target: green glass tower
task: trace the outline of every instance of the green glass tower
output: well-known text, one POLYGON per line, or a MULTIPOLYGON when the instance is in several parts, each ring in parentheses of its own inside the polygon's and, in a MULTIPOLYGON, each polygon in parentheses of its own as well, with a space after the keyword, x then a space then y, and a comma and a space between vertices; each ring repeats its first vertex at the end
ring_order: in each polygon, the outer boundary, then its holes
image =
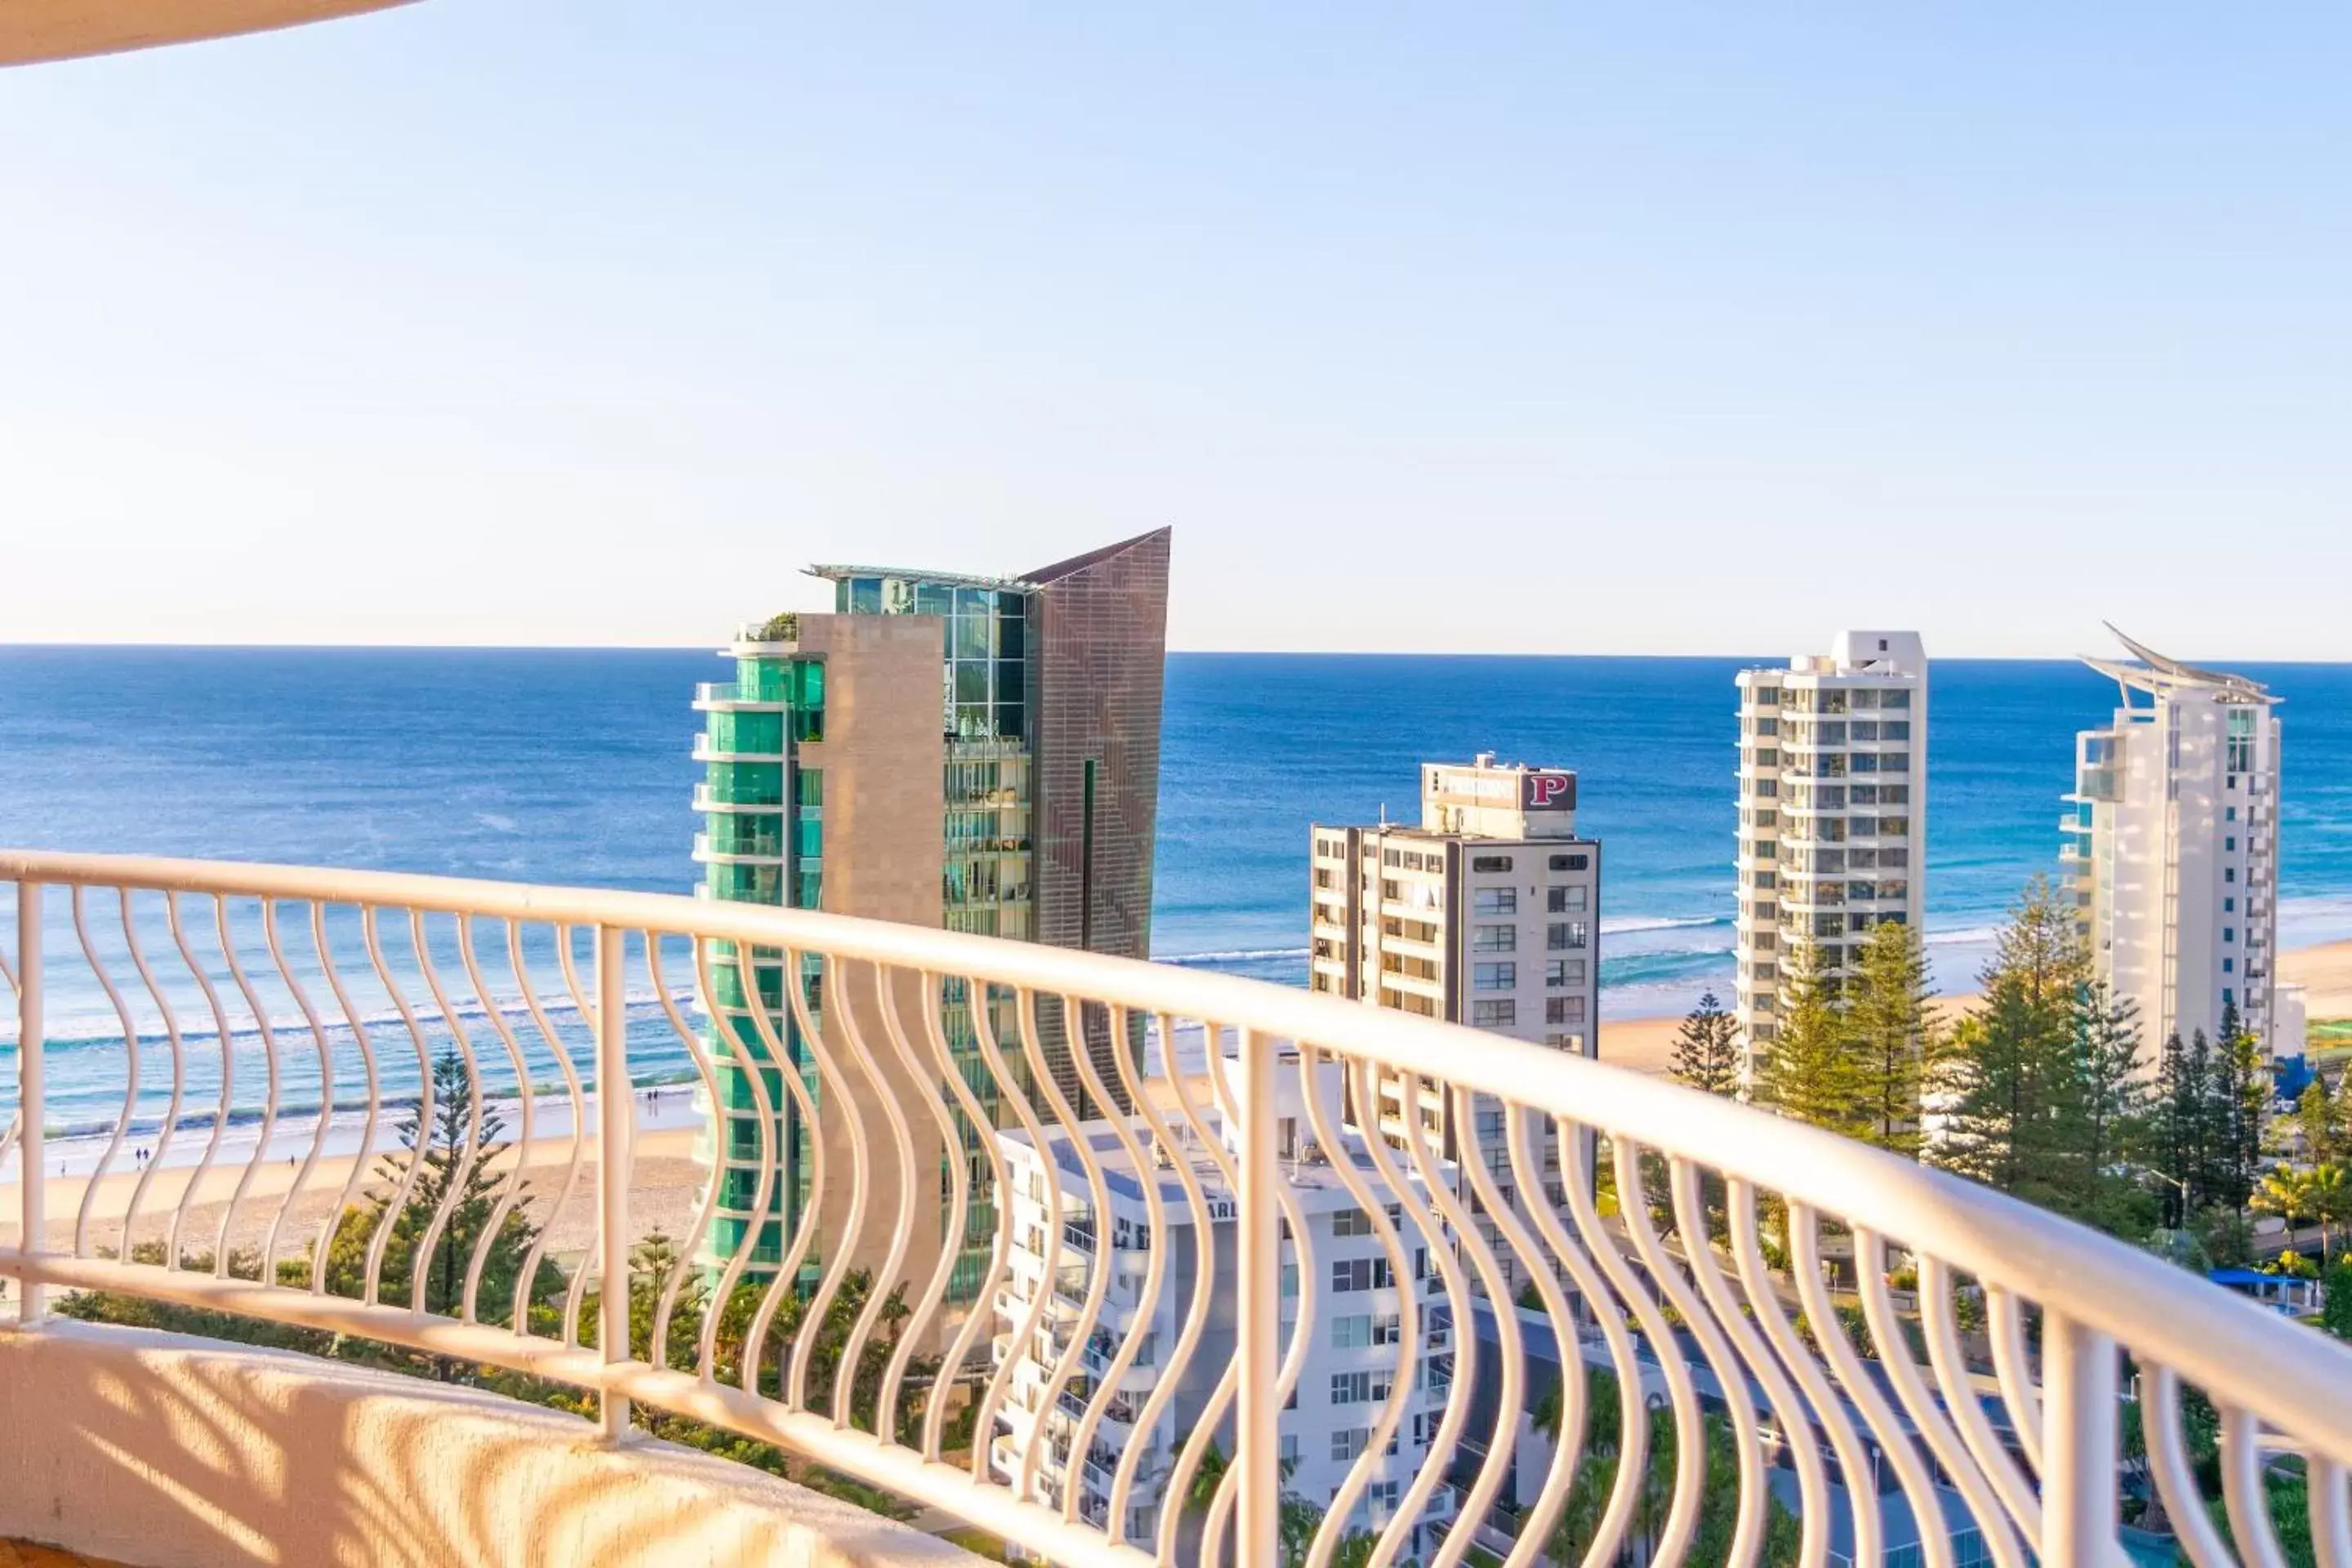
MULTIPOLYGON (((1015 578, 846 566, 810 568, 835 585, 835 612, 778 617, 733 644, 736 682, 700 689, 703 831, 695 846, 708 897, 812 909, 1134 956, 1147 955, 1169 534, 1164 529, 1015 578)), ((895 1093, 878 1068, 868 1085, 826 1106, 784 988, 786 960, 778 952, 715 970, 709 1035, 722 1088, 705 1154, 721 1197, 702 1256, 715 1269, 748 1248, 747 1277, 772 1272, 809 1203, 818 1203, 817 1247, 826 1246, 828 1196, 810 1188, 812 1143, 842 1136, 837 1122, 866 1112, 860 1097, 895 1093), (776 1068, 756 1081, 744 1058, 760 1048, 762 1013, 820 1108, 816 1129, 793 1112, 776 1068), (779 1176, 765 1216, 757 1214, 762 1115, 773 1119, 779 1176)), ((948 1189, 946 1161, 963 1161, 973 1201, 961 1236, 944 1236, 945 1216, 933 1217, 910 1256, 957 1256, 950 1295, 968 1300, 984 1271, 996 1225, 982 1146, 990 1127, 961 1124, 932 1171, 908 1173, 935 1194, 948 1189)), ((1121 1081, 1110 1053, 1139 1048, 1101 1018, 1066 1020, 1052 998, 1040 1004, 1041 1048, 1054 1079, 1076 1100, 1075 1034, 1107 1083, 1121 1081)), ((999 1088, 982 1066, 968 987, 949 978, 937 996, 906 996, 901 1006, 932 1011, 992 1122, 999 1088)), ((1020 1057, 1018 1018, 1010 995, 990 994, 990 1023, 1010 1056, 1020 1057)), ((808 1015, 824 1040, 826 996, 825 975, 801 974, 808 1015)))

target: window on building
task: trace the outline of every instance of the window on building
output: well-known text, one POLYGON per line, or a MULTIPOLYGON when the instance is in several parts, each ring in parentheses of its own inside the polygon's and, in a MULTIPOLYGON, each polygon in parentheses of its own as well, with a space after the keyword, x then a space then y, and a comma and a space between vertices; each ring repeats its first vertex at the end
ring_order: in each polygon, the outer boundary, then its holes
POLYGON ((2225 926, 2222 930, 2222 938, 2225 942, 2234 942, 2236 939, 2234 928, 2225 926))
POLYGON ((2224 874, 2224 881, 2233 883, 2237 880, 2236 869, 2232 868, 2225 868, 2224 874))
POLYGON ((1512 962, 1478 963, 1473 966, 1473 989, 1482 991, 1507 991, 1517 987, 1516 963, 1512 962))
POLYGON ((1517 913, 1517 891, 1515 888, 1502 887, 1498 888, 1481 888, 1474 890, 1473 913, 1479 915, 1505 915, 1517 913))
POLYGON ((1368 1212, 1360 1208, 1351 1207, 1334 1211, 1331 1223, 1332 1234, 1336 1237, 1366 1237, 1374 1235, 1374 1226, 1368 1212))
POLYGON ((1373 1317, 1370 1314, 1337 1316, 1331 1320, 1330 1345, 1334 1349, 1350 1349, 1370 1348, 1372 1342, 1373 1317))
POLYGON ((1516 1026, 1516 1008, 1514 1000, 1481 1000, 1473 1002, 1473 1022, 1474 1026, 1493 1028, 1516 1026))
POLYGON ((1582 921, 1550 922, 1547 928, 1547 949, 1553 951, 1580 951, 1587 947, 1589 940, 1589 922, 1582 921))
MULTIPOLYGON (((1347 1462, 1357 1458, 1369 1445, 1370 1429, 1362 1427, 1334 1428, 1330 1436, 1330 1458, 1335 1462, 1347 1462)), ((1335 1392, 1334 1403, 1339 1402, 1335 1392)))
POLYGON ((1472 870, 1478 872, 1510 872, 1513 868, 1513 858, 1509 856, 1488 855, 1473 857, 1472 870))
POLYGON ((1580 995, 1563 995, 1546 998, 1546 1022, 1551 1025, 1580 1024, 1585 1021, 1586 999, 1580 995))
POLYGON ((1517 926, 1509 924, 1484 924, 1474 927, 1472 936, 1472 952, 1507 952, 1516 951, 1517 926))
POLYGON ((2222 906, 2224 912, 2235 912, 2235 901, 2234 897, 2225 897, 2222 906))
POLYGON ((1331 1268, 1331 1284, 1334 1293, 1351 1293, 1388 1288, 1394 1284, 1392 1267, 1385 1257, 1332 1260, 1331 1268))
POLYGON ((1378 1403, 1388 1398, 1391 1384, 1391 1374, 1385 1371, 1366 1370, 1332 1374, 1330 1382, 1330 1404, 1339 1405, 1378 1403))

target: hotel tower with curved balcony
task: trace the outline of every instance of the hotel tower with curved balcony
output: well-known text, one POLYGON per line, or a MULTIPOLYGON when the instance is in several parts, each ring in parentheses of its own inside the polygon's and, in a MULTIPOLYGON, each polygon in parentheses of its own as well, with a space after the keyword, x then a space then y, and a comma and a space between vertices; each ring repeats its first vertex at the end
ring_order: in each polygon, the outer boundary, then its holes
MULTIPOLYGON (((783 616, 745 631, 730 648, 736 681, 698 689, 705 776, 694 802, 706 824, 694 847, 708 897, 822 910, 1139 957, 1148 957, 1170 533, 1163 529, 1034 572, 1005 578, 826 564, 809 569, 835 585, 835 612, 783 616)), ((748 1248, 744 1276, 757 1279, 781 1267, 821 1163, 849 1170, 856 1133, 871 1150, 896 1146, 886 1100, 920 1098, 887 1054, 856 1047, 889 1037, 887 1015, 940 1014, 949 1050, 962 1058, 980 1048, 968 997, 949 979, 940 998, 880 991, 864 966, 800 963, 797 1001, 787 990, 784 953, 722 954, 710 977, 710 1028, 721 1089, 702 1155, 722 1189, 702 1258, 715 1270, 748 1248), (856 1062, 874 1092, 849 1104, 820 1105, 813 1049, 856 1062), (784 1058, 803 1065, 800 1093, 774 1068, 754 1075, 739 1059, 771 1038, 784 1058), (759 1203, 761 1170, 775 1173, 766 1205, 759 1203)), ((985 1128, 967 1125, 951 1152, 935 1127, 903 1130, 938 1143, 925 1191, 905 1194, 917 1248, 959 1247, 965 1261, 951 1288, 960 1300, 978 1282, 998 1220, 990 1203, 975 1203, 961 1238, 938 1235, 943 1161, 962 1160, 978 1194, 986 1192, 985 1128)), ((1039 1002, 1041 1052, 1073 1101, 1083 1099, 1058 999, 1039 1002)), ((1119 1081, 1105 1052, 1140 1047, 1090 1014, 1077 1029, 1104 1081, 1119 1081)), ((991 995, 988 1020, 1002 1042, 1020 1038, 1010 996, 991 995)), ((866 1201, 897 1205, 902 1194, 875 1188, 866 1201)), ((818 1246, 842 1217, 818 1214, 818 1246)))
POLYGON ((2061 856, 2095 976, 2117 998, 2135 1003, 2147 1063, 2172 1034, 2219 1038, 2231 1014, 2270 1051, 2281 1045, 2274 967, 2278 861, 2278 699, 2251 679, 2185 666, 2116 632, 2136 662, 2084 658, 2086 666, 2117 681, 2120 701, 2110 725, 2078 735, 2075 787, 2065 798, 2061 856))
POLYGON ((1892 920, 1918 927, 1923 920, 1927 806, 1927 666, 1921 637, 1915 632, 1844 631, 1826 656, 1798 656, 1788 666, 1740 671, 1736 1013, 1750 1069, 1774 1041, 1783 968, 1808 945, 1824 973, 1851 970, 1870 926, 1892 920))

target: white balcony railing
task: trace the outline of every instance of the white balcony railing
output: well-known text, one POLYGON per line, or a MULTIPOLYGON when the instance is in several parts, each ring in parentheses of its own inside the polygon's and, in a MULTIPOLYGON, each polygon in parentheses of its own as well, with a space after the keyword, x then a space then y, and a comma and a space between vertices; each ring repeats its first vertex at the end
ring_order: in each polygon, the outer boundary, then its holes
MULTIPOLYGON (((1731 1562, 1755 1561, 1784 1463, 1809 1563, 1893 1550, 1889 1518, 1967 1521, 1996 1564, 2117 1562, 2119 1478, 2143 1467, 2195 1563, 2231 1557, 2200 1498, 2182 1428, 2184 1384, 2217 1406, 2229 1533, 2252 1561, 2274 1561, 2269 1479, 2284 1468, 2303 1478, 2318 1561, 2351 1562, 2352 1353, 2131 1248, 1961 1181, 1764 1113, 1562 1053, 1395 1013, 1187 969, 837 917, 698 900, 320 869, 15 852, 0 856, 19 1112, 1 1137, 0 1268, 37 1324, 58 1292, 106 1291, 375 1341, 593 1389, 615 1439, 638 1404, 765 1441, 1067 1563, 1282 1562, 1285 1429, 1316 1446, 1332 1422, 1301 1373, 1335 1303, 1295 1164, 1277 1158, 1276 1082, 1295 1077, 1318 1147, 1349 1149, 1337 1108, 1435 1094, 1449 1106, 1458 1165, 1408 1131, 1314 1169, 1362 1212, 1398 1280, 1413 1278, 1412 1237, 1428 1237, 1426 1289, 1394 1292, 1401 1330, 1360 1454, 1327 1497, 1313 1562, 1326 1562, 1352 1520, 1386 1519, 1380 1561, 1454 1562, 1509 1521, 1508 1563, 1547 1562, 1595 1426, 1583 1364, 1612 1365, 1629 1420, 1584 1561, 1684 1556, 1709 1498, 1736 1497, 1731 1562), (641 1238, 647 1195, 631 1180, 643 1116, 630 1074, 682 1061, 711 1104, 751 1104, 760 1153, 741 1172, 752 1250, 679 1258, 635 1282, 652 1330, 631 1343, 629 1291, 597 1289, 641 1238), (1139 1280, 1066 1245, 1060 1187, 1046 1184, 1043 1292, 1009 1291, 1008 1233, 973 1260, 950 1243, 1004 1184, 1006 1138, 1077 1159, 1096 1216, 1139 1201, 1155 1237, 1139 1280), (823 984, 792 991, 785 1021, 731 1006, 713 979, 755 945, 823 984), (1569 1348, 1560 1442, 1541 1465, 1520 1463, 1538 1342, 1569 1348), (1645 1390, 1661 1399, 1676 1432, 1670 1497, 1647 1490, 1645 1390), (1117 1459, 1073 1488, 1041 1473, 1046 1445, 1117 1459), (1442 1300, 1454 1357, 1443 1391, 1417 1381, 1442 1300), (400 1129, 463 1128, 443 1165, 408 1156, 400 1129), (771 1211, 790 1148, 807 1158, 796 1218, 771 1211), (738 1029, 744 1073, 688 1019, 694 1007, 738 1029), (1188 1506, 1213 1442, 1233 1458, 1204 1511, 1188 1506), (1475 1111, 1500 1103, 1538 1114, 1504 1116, 1492 1167, 1475 1111), (1820 1264, 1850 1256, 1859 1296, 1833 1299, 1820 1264), (1903 1259, 1920 1280, 1913 1319, 1884 1282, 1903 1259), (1054 1420, 999 1423, 1018 1383, 1054 1420), (1513 1204, 1496 1185, 1538 1194, 1557 1163, 1561 1205, 1513 1204), (1290 1223, 1297 1292, 1286 1311, 1278 1220, 1290 1223), (1052 1303, 1051 1366, 991 1350, 1035 1345, 1052 1303), (1159 1324, 1148 1394, 1124 1378, 1159 1324), (1619 1214, 1598 1212, 1595 1159, 1614 1176, 1619 1214), (1962 1334, 1956 1297, 1985 1304, 1982 1336, 1962 1334), (1840 1480, 1885 1472, 1904 1506, 1840 1480), (979 1124, 978 1162, 940 1158, 979 1124), (1179 1435, 1166 1460, 1128 1432, 1179 1435), (530 1256, 499 1261, 499 1240, 529 1235, 530 1256), (2124 1452, 2131 1401, 2147 1458, 2124 1452), (1711 1405, 1736 1438, 1705 1442, 1711 1405)), ((692 1224, 706 1234, 725 1181, 709 1183, 692 1224)), ((1949 1563, 1951 1542, 1931 1531, 1920 1561, 1949 1563)))

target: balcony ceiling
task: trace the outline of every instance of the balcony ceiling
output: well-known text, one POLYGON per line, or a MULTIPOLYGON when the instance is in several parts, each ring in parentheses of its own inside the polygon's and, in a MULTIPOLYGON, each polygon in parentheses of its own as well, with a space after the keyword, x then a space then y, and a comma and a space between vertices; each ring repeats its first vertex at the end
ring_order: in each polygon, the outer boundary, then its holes
POLYGON ((0 66, 58 60, 278 28, 385 8, 408 0, 11 0, 0 5, 0 66))

